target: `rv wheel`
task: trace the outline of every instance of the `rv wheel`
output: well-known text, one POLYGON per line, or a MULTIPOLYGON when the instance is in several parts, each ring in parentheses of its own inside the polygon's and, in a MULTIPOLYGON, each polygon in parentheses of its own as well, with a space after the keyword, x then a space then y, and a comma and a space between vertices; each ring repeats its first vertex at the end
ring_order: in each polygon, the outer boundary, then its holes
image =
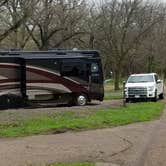
POLYGON ((84 94, 80 94, 82 95, 77 96, 76 101, 76 105, 79 106, 85 106, 87 103, 87 96, 84 94))
POLYGON ((18 108, 24 106, 25 103, 24 103, 23 99, 19 96, 18 96, 11 94, 8 94, 0 96, 0 109, 3 108, 1 109, 14 108, 18 108))

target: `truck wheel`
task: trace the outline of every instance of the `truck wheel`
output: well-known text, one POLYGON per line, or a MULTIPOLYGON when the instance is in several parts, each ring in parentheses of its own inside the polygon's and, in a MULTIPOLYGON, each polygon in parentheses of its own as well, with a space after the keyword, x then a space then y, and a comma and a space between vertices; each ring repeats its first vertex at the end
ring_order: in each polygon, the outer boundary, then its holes
POLYGON ((126 103, 129 103, 130 101, 127 97, 125 100, 126 103))
POLYGON ((82 94, 76 97, 76 105, 79 106, 85 106, 86 105, 88 100, 87 101, 87 96, 84 94, 82 94))
POLYGON ((159 99, 164 99, 164 94, 163 93, 159 95, 159 99))
POLYGON ((157 89, 155 92, 155 97, 153 98, 153 102, 157 102, 157 89))

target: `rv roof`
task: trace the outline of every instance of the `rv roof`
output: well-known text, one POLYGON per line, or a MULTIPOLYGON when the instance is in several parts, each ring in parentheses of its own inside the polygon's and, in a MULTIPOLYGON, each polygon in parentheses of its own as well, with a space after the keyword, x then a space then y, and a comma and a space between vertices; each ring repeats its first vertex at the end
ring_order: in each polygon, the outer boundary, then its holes
POLYGON ((9 56, 19 56, 27 58, 50 58, 48 57, 52 58, 56 57, 61 58, 65 58, 67 56, 68 58, 68 56, 72 58, 77 57, 99 57, 99 55, 98 51, 94 50, 76 50, 78 51, 70 50, 51 50, 47 51, 0 51, 0 57, 9 56))

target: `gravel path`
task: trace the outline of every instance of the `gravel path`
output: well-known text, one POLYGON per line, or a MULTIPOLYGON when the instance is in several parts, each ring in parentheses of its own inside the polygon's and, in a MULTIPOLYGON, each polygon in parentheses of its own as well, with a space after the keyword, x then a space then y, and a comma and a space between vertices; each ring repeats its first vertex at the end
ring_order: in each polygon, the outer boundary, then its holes
POLYGON ((0 111, 0 124, 7 123, 11 124, 9 123, 17 122, 20 120, 25 120, 32 117, 38 116, 42 114, 50 114, 68 112, 75 112, 79 114, 79 115, 84 114, 88 114, 92 112, 100 109, 113 108, 117 108, 122 107, 122 100, 106 100, 102 102, 95 101, 92 103, 88 105, 83 107, 81 106, 75 106, 71 107, 63 106, 59 107, 61 106, 54 107, 56 106, 45 107, 27 108, 3 110, 0 111))

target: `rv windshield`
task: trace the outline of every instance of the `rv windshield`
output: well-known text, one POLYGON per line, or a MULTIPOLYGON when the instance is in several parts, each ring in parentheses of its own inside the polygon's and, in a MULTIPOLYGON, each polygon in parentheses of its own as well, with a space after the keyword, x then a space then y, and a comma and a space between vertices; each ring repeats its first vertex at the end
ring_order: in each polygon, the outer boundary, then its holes
POLYGON ((154 82, 153 76, 151 75, 140 75, 138 76, 130 76, 128 80, 128 83, 135 83, 148 82, 154 82))

